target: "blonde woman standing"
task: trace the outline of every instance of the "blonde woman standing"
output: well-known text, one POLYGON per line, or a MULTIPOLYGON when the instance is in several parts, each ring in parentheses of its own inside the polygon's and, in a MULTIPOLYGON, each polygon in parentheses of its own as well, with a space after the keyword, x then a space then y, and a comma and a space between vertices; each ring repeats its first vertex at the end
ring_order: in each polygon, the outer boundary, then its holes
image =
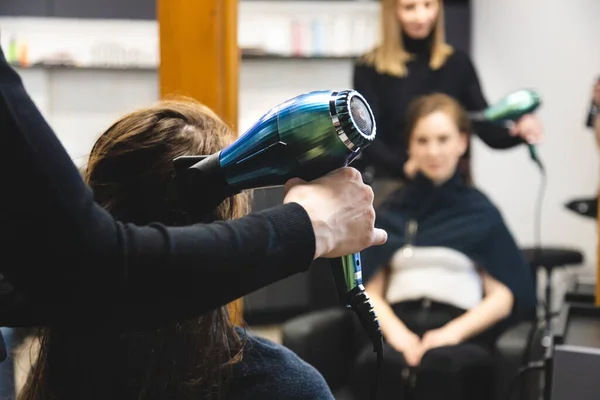
MULTIPOLYGON (((482 92, 475 67, 467 54, 454 48, 445 41, 444 26, 443 0, 381 0, 381 15, 382 39, 378 46, 357 60, 354 71, 354 88, 364 95, 372 107, 376 118, 378 131, 376 141, 363 152, 362 158, 354 165, 362 171, 365 181, 372 183, 379 200, 404 181, 413 177, 415 173, 414 163, 406 152, 405 123, 407 105, 416 97, 437 92, 446 94, 454 98, 469 112, 485 109, 488 104, 482 92)), ((542 137, 542 126, 535 115, 526 115, 510 129, 490 123, 480 122, 473 124, 474 132, 490 147, 499 149, 510 148, 525 142, 538 143, 542 137)))

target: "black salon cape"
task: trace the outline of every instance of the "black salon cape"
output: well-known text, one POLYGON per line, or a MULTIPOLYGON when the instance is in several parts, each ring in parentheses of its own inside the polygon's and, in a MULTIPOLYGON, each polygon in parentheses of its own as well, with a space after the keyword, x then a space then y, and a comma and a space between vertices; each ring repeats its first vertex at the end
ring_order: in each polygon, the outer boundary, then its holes
POLYGON ((437 186, 419 173, 411 183, 395 192, 377 209, 376 226, 387 231, 388 239, 384 245, 368 248, 361 253, 363 280, 366 284, 378 269, 387 265, 395 252, 405 245, 405 226, 410 219, 416 220, 418 227, 411 244, 418 247, 428 246, 447 247, 463 253, 496 279, 504 284, 512 291, 515 300, 512 315, 506 320, 512 322, 525 316, 531 315, 536 306, 536 295, 533 272, 506 226, 500 213, 487 197, 475 188, 463 184, 458 174, 442 185, 437 186))

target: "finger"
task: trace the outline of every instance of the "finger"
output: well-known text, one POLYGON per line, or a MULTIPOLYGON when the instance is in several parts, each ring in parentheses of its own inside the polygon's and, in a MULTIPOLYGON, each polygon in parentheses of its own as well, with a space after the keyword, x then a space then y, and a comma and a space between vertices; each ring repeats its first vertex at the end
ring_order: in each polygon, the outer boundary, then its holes
POLYGON ((334 170, 326 175, 338 174, 342 174, 343 177, 350 180, 358 180, 362 181, 362 174, 355 168, 348 166, 334 170))
POLYGON ((292 178, 285 183, 284 188, 284 193, 287 193, 291 188, 301 184, 307 183, 305 181, 299 178, 292 178))
POLYGON ((529 138, 529 142, 533 144, 539 144, 541 141, 541 135, 538 133, 534 132, 530 132, 528 138, 529 138))
POLYGON ((382 229, 376 228, 375 227, 373 234, 372 241, 371 239, 372 246, 377 246, 385 244, 387 240, 388 236, 386 231, 382 229))
POLYGON ((418 366, 420 363, 424 354, 423 348, 421 346, 417 352, 415 356, 415 366, 418 366))
POLYGON ((418 363, 414 353, 411 351, 405 355, 405 356, 407 363, 409 366, 414 367, 418 365, 418 363))

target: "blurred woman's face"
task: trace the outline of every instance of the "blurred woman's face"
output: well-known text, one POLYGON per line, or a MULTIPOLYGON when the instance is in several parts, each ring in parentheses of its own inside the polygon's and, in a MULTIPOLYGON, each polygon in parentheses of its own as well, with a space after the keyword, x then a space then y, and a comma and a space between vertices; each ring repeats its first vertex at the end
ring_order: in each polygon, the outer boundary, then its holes
POLYGON ((397 16, 403 30, 408 36, 414 39, 425 39, 431 32, 437 19, 439 10, 439 0, 397 0, 397 16))
POLYGON ((444 111, 436 111, 421 118, 416 124, 410 138, 409 146, 410 158, 414 161, 416 168, 428 178, 437 183, 443 183, 452 177, 457 169, 460 158, 466 152, 468 144, 468 136, 460 132, 452 117, 444 111))

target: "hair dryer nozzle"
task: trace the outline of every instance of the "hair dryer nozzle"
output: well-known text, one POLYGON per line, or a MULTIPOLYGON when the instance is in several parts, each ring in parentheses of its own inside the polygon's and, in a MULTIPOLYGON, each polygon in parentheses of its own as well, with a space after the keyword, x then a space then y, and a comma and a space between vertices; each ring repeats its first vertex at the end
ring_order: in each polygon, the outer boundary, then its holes
POLYGON ((184 156, 175 158, 173 161, 178 194, 183 206, 194 222, 202 221, 206 217, 223 201, 227 198, 238 193, 238 191, 228 185, 226 179, 224 179, 219 163, 219 152, 212 155, 184 156))
POLYGON ((356 152, 365 147, 367 147, 374 138, 376 133, 376 126, 374 117, 370 107, 362 95, 353 90, 346 90, 339 92, 334 92, 332 95, 330 112, 339 137, 349 149, 356 152))

